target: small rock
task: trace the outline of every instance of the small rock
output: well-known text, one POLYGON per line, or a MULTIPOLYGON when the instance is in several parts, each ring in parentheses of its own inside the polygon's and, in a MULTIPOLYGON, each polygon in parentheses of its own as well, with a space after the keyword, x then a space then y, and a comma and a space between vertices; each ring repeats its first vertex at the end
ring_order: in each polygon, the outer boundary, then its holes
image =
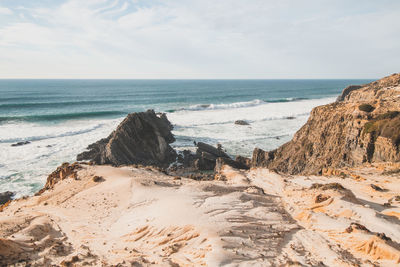
POLYGON ((15 194, 16 193, 9 191, 5 191, 7 192, 0 193, 0 205, 2 205, 6 203, 10 200, 12 200, 12 198, 15 194))
POLYGON ((265 195, 265 193, 263 189, 259 187, 255 186, 251 186, 249 187, 244 191, 247 193, 254 194, 265 195))
POLYGON ((249 123, 247 121, 243 120, 236 120, 234 123, 234 124, 239 125, 249 125, 249 123))
POLYGON ((21 141, 23 142, 18 142, 11 145, 13 147, 20 146, 32 143, 29 141, 21 141))
POLYGON ((378 233, 375 235, 383 240, 388 241, 392 241, 391 238, 387 237, 384 233, 378 233))
POLYGON ((377 191, 383 192, 386 191, 386 190, 376 185, 372 184, 370 185, 371 187, 372 188, 377 191))
POLYGON ((354 229, 360 230, 368 232, 370 232, 366 227, 358 223, 353 223, 355 222, 351 223, 349 227, 347 229, 346 227, 346 232, 349 233, 353 232, 354 229))
POLYGON ((100 176, 93 176, 92 180, 95 182, 100 182, 104 181, 104 178, 100 176))
POLYGON ((315 203, 320 203, 325 201, 329 199, 330 197, 331 196, 327 196, 320 194, 318 195, 317 195, 315 199, 315 203))

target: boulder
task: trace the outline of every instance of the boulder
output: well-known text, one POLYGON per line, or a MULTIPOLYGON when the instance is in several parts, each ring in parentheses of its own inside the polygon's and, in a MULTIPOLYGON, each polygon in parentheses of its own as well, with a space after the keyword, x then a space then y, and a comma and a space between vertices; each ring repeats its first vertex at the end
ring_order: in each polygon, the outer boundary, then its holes
POLYGON ((10 145, 13 147, 15 147, 29 144, 32 142, 28 141, 20 141, 22 142, 18 142, 10 145))
POLYGON ((197 158, 199 159, 194 160, 193 165, 194 169, 200 171, 212 170, 214 169, 216 165, 216 161, 215 160, 213 161, 202 158, 197 158))
POLYGON ((9 191, 4 192, 0 193, 0 205, 2 205, 6 203, 11 200, 12 200, 12 198, 15 194, 16 193, 9 191))
POLYGON ((243 166, 244 166, 246 167, 242 169, 250 169, 251 165, 251 159, 249 158, 238 155, 237 157, 236 155, 235 161, 237 162, 243 166))
POLYGON ((234 123, 234 124, 239 125, 249 125, 249 123, 247 121, 243 120, 236 120, 234 123))
POLYGON ((225 158, 219 157, 216 161, 215 167, 214 170, 216 173, 220 172, 223 166, 226 165, 233 167, 231 168, 240 169, 249 169, 249 166, 246 165, 238 161, 230 159, 231 158, 225 158))
POLYGON ((160 167, 165 167, 176 160, 177 155, 175 151, 169 144, 175 141, 175 139, 171 132, 172 126, 165 114, 156 114, 152 109, 145 112, 132 113, 127 116, 120 124, 107 138, 102 139, 95 143, 88 146, 88 150, 78 155, 76 160, 88 160, 100 165, 105 164, 110 164, 115 166, 135 164, 159 166, 160 167))
POLYGON ((206 152, 217 157, 221 157, 230 158, 228 154, 227 154, 223 151, 221 146, 219 145, 217 148, 215 147, 202 142, 198 142, 197 145, 197 154, 204 152, 206 152))

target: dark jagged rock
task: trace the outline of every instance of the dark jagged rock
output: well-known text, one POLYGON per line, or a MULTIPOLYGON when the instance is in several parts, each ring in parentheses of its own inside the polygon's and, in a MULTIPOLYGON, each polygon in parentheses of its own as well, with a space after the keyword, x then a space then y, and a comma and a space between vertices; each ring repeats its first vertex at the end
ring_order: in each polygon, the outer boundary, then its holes
POLYGON ((0 205, 2 205, 6 203, 11 200, 12 200, 12 198, 15 194, 16 193, 9 191, 4 192, 0 193, 0 205))
POLYGON ((275 156, 276 150, 269 151, 265 151, 261 149, 257 148, 256 147, 253 151, 252 162, 251 161, 252 166, 263 167, 267 167, 270 162, 272 162, 275 156))
POLYGON ((195 170, 201 170, 199 171, 208 170, 213 170, 215 167, 216 161, 208 160, 204 158, 198 158, 193 162, 193 166, 195 170))
POLYGON ((219 144, 219 147, 215 148, 215 147, 202 142, 198 142, 197 145, 197 154, 204 152, 206 152, 217 157, 221 157, 230 158, 228 154, 227 154, 223 151, 221 146, 219 144))
POLYGON ((243 120, 236 120, 234 123, 234 124, 239 125, 249 125, 249 123, 247 121, 243 120))
POLYGON ((194 162, 194 168, 200 170, 212 170, 215 168, 216 164, 217 158, 223 158, 230 159, 229 155, 224 152, 221 145, 219 143, 216 149, 216 147, 215 147, 202 142, 199 142, 195 145, 197 145, 197 149, 196 154, 197 158, 194 162))
POLYGON ((193 162, 197 159, 197 155, 192 153, 190 150, 184 150, 181 155, 180 153, 177 158, 178 162, 182 164, 185 168, 191 167, 192 164, 193 166, 193 162))
POLYGON ((197 147, 196 153, 192 153, 188 150, 184 150, 178 157, 178 162, 182 165, 174 164, 168 168, 168 173, 174 175, 186 176, 202 174, 203 171, 217 173, 220 171, 223 165, 228 165, 234 168, 239 169, 250 169, 251 159, 240 156, 237 156, 235 160, 234 160, 225 152, 220 144, 217 145, 217 147, 201 142, 194 142, 197 147))
POLYGON ((32 143, 29 141, 23 141, 21 142, 15 143, 10 146, 14 147, 21 146, 24 145, 32 143))
POLYGON ((376 185, 372 184, 370 184, 371 188, 377 191, 383 192, 388 191, 376 185))
POLYGON ((242 168, 244 169, 250 169, 251 165, 251 159, 246 157, 240 156, 241 155, 237 156, 236 155, 235 161, 239 163, 240 164, 246 168, 242 168))
POLYGON ((175 160, 177 155, 173 148, 169 144, 175 141, 175 139, 171 132, 172 126, 165 114, 156 114, 152 109, 145 112, 133 113, 129 114, 111 134, 106 138, 102 139, 95 143, 88 146, 88 151, 82 153, 77 156, 77 160, 90 160, 97 164, 111 164, 115 166, 134 164, 151 165, 163 167, 167 166, 175 160))
POLYGON ((236 169, 249 169, 249 167, 241 162, 227 158, 223 158, 219 157, 216 161, 215 169, 214 169, 216 173, 220 172, 223 166, 226 165, 230 166, 236 169))
POLYGON ((184 150, 182 154, 178 155, 178 162, 182 164, 180 167, 176 165, 176 168, 172 165, 169 169, 170 172, 176 172, 175 170, 183 167, 186 173, 189 172, 207 171, 211 171, 215 169, 216 162, 218 158, 224 158, 231 159, 229 155, 225 152, 220 144, 217 145, 217 147, 201 142, 194 142, 197 147, 196 153, 193 153, 188 150, 184 150))

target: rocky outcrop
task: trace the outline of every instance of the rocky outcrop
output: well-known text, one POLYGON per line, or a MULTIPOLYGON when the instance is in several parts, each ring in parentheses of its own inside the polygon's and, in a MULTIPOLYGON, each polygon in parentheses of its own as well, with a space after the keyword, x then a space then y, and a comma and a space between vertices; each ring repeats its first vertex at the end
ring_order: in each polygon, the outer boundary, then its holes
POLYGON ((77 179, 77 171, 81 169, 82 168, 80 164, 76 162, 71 164, 65 162, 49 175, 47 178, 45 186, 34 195, 40 195, 45 191, 53 188, 55 184, 62 180, 69 178, 77 179))
POLYGON ((178 156, 178 164, 174 164, 167 169, 168 174, 175 176, 182 176, 192 178, 198 180, 208 180, 222 170, 222 166, 228 165, 236 169, 249 169, 251 164, 251 159, 239 156, 233 159, 226 153, 219 143, 216 147, 202 142, 194 143, 197 147, 196 153, 193 153, 188 150, 184 150, 183 153, 178 156))
POLYGON ((215 169, 214 169, 216 173, 220 172, 221 171, 223 166, 226 165, 230 166, 236 169, 249 169, 249 166, 247 165, 243 162, 237 160, 233 160, 229 158, 218 158, 216 161, 215 169))
POLYGON ((8 191, 0 193, 0 205, 2 205, 6 203, 11 200, 13 199, 11 198, 15 195, 14 193, 10 191, 8 191))
POLYGON ((336 101, 340 102, 345 100, 345 99, 352 91, 360 89, 363 86, 359 85, 351 85, 347 87, 342 91, 341 95, 338 96, 336 101))
POLYGON ((278 171, 293 174, 321 174, 323 169, 329 167, 339 168, 357 166, 367 162, 400 162, 400 74, 393 75, 365 85, 347 87, 335 103, 317 107, 313 109, 307 122, 294 136, 292 140, 275 150, 267 152, 257 148, 253 152, 252 165, 266 167, 278 171), (371 109, 366 110, 359 105, 372 105, 371 109))
POLYGON ((251 165, 251 159, 249 158, 238 155, 237 157, 236 155, 235 161, 239 163, 240 165, 244 166, 243 169, 250 169, 251 165))
POLYGON ((217 159, 222 158, 231 159, 229 155, 224 152, 221 145, 217 145, 219 146, 217 148, 208 144, 201 142, 197 142, 199 143, 196 143, 197 148, 196 152, 196 156, 193 162, 193 167, 198 170, 212 170, 215 168, 217 159))
POLYGON ((135 113, 129 114, 120 124, 115 131, 110 134, 107 138, 102 139, 95 143, 88 146, 88 151, 82 153, 77 156, 77 160, 90 160, 97 164, 111 164, 115 166, 134 164, 151 165, 163 167, 167 166, 176 159, 176 152, 169 144, 175 141, 175 139, 171 132, 172 126, 165 114, 156 114, 152 109, 145 112, 135 113))

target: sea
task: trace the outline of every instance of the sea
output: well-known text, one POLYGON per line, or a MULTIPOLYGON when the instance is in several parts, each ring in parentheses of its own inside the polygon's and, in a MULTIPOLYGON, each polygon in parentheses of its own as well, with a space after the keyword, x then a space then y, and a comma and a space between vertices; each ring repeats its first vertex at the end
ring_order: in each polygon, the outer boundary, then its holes
POLYGON ((183 80, 7 80, 0 80, 0 192, 9 191, 16 192, 16 197, 35 194, 44 184, 48 174, 63 162, 73 162, 77 154, 83 151, 90 144, 109 135, 128 113, 153 109, 157 112, 165 112, 174 127, 173 133, 177 141, 171 145, 178 150, 193 149, 195 140, 215 145, 220 143, 231 156, 239 155, 250 156, 255 147, 272 150, 290 140, 294 134, 307 120, 312 108, 333 102, 345 87, 351 84, 364 84, 372 80, 183 80), (234 125, 235 120, 246 120, 250 125, 234 125), (12 146, 12 144, 28 141, 31 143, 19 146, 12 146))

